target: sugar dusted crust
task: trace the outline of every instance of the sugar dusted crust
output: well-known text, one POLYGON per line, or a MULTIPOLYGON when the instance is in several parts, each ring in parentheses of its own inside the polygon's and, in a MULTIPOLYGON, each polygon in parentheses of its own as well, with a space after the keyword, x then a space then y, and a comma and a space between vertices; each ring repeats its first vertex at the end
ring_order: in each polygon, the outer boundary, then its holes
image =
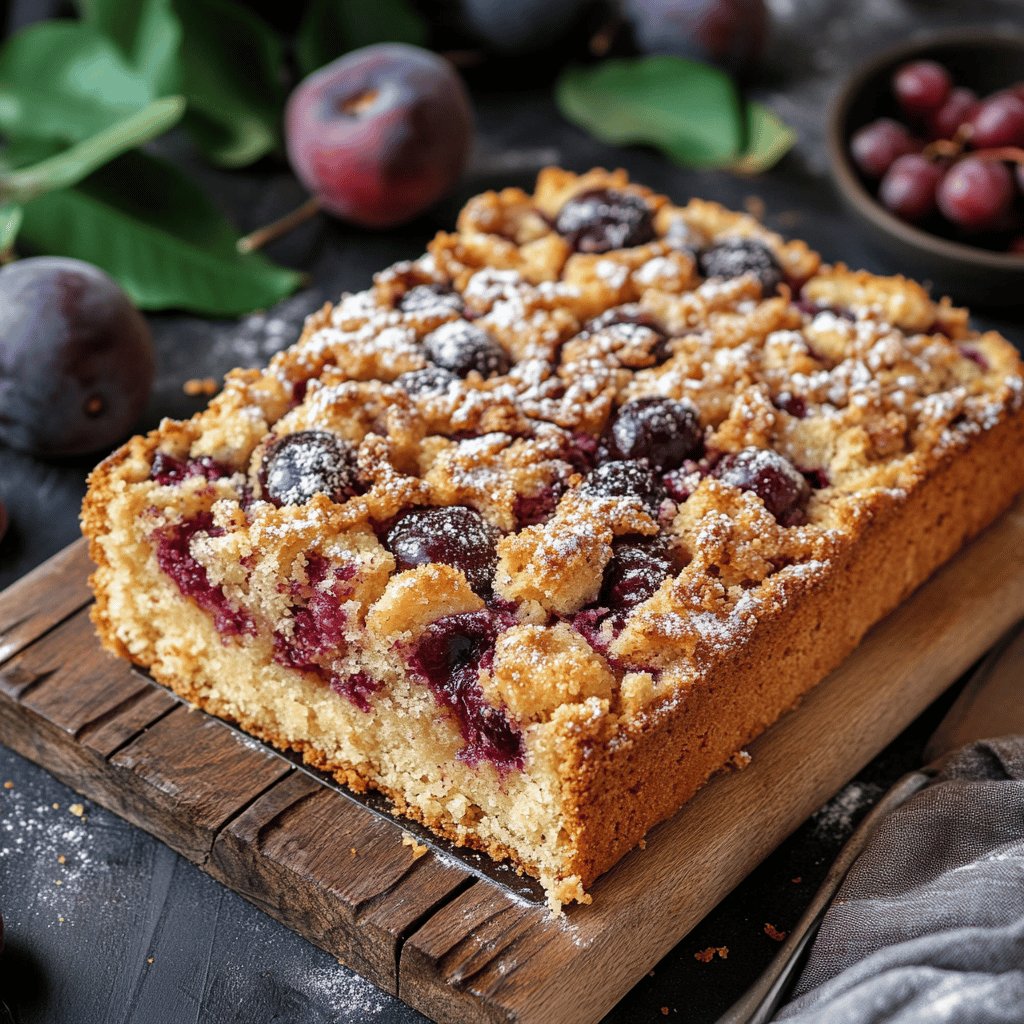
POLYGON ((475 197, 423 258, 382 271, 371 288, 312 314, 298 343, 259 371, 233 371, 206 411, 131 441, 93 472, 82 518, 94 561, 95 623, 104 643, 202 707, 324 768, 354 788, 379 788, 406 814, 454 840, 511 860, 543 881, 554 905, 587 898, 586 888, 850 653, 866 631, 1009 504, 1024 482, 1024 419, 1021 360, 1003 337, 971 331, 966 313, 909 281, 824 265, 803 242, 783 240, 750 217, 698 199, 682 207, 629 182, 623 172, 545 170, 532 196, 514 188, 475 197), (444 560, 400 568, 391 527, 413 508, 451 506, 474 509, 497 544, 485 579, 444 560), (694 451, 644 460, 653 488, 597 485, 598 466, 624 459, 616 430, 624 405, 668 398, 693 410, 694 451), (282 437, 327 431, 353 458, 324 476, 307 449, 280 502, 266 473, 282 437), (643 223, 614 236, 627 247, 594 252, 586 216, 561 213, 595 191, 614 208, 625 192, 643 223), (482 332, 491 348, 478 366, 419 389, 402 376, 467 353, 482 332), (738 453, 767 478, 756 485, 734 471, 738 453), (453 668, 448 682, 433 677, 439 657, 453 668), (752 247, 759 271, 741 272, 752 247))

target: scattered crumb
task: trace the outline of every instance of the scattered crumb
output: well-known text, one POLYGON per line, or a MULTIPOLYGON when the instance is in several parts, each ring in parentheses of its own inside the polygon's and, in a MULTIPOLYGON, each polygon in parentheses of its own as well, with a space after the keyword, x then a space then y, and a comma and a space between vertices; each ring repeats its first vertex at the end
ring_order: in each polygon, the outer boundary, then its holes
POLYGON ((65 920, 64 916, 60 915, 58 915, 58 922, 62 924, 66 921, 65 920))
POLYGON ((55 880, 54 881, 54 885, 59 886, 60 886, 64 883, 61 879, 57 879, 55 880))
POLYGON ((409 832, 402 832, 402 844, 411 848, 413 859, 418 859, 427 853, 428 849, 427 845, 420 843, 409 832))
POLYGON ((744 209, 752 216, 759 221, 764 221, 766 212, 766 206, 764 201, 760 196, 750 195, 745 198, 743 202, 744 209))
POLYGON ((68 809, 70 813, 80 818, 84 816, 85 810, 84 805, 80 803, 75 803, 70 805, 68 809))
POLYGON ((194 378, 186 380, 181 388, 186 395, 193 396, 212 396, 218 391, 218 385, 215 379, 211 377, 204 378, 194 378))
POLYGON ((14 784, 12 780, 8 780, 3 783, 4 789, 10 790, 14 788, 14 784))
POLYGON ((742 749, 735 752, 730 758, 729 763, 734 770, 740 771, 751 765, 752 757, 747 750, 742 749))
POLYGON ((59 864, 65 864, 66 858, 64 854, 59 854, 56 859, 59 864))
POLYGON ((647 846, 646 839, 641 838, 638 844, 640 850, 645 850, 647 846))
POLYGON ((764 932, 768 937, 777 942, 781 942, 785 940, 788 934, 788 932, 777 929, 770 923, 766 922, 764 926, 764 932))
POLYGON ((350 855, 353 857, 357 856, 357 850, 355 847, 351 848, 350 849, 350 855))
POLYGON ((151 956, 146 959, 147 964, 151 964, 150 965, 154 963, 155 957, 151 956))
POLYGON ((60 805, 57 801, 51 804, 53 810, 60 810, 60 805))
POLYGON ((791 880, 792 884, 802 884, 802 876, 798 876, 794 876, 791 880))
POLYGON ((663 1006, 660 1011, 663 1016, 668 1016, 669 1014, 669 1009, 667 1006, 663 1006))
POLYGON ((728 959, 729 953, 729 949, 727 946, 715 947, 710 946, 694 954, 695 959, 703 963, 709 963, 716 955, 721 959, 728 959))

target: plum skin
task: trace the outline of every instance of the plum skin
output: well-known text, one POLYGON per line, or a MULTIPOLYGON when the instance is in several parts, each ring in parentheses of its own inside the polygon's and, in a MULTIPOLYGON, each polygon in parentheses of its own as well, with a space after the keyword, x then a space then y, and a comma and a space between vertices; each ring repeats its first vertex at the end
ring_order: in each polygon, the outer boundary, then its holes
POLYGON ((365 227, 384 228, 400 224, 419 214, 451 190, 467 162, 473 135, 473 117, 469 97, 459 76, 450 63, 427 50, 403 44, 379 44, 353 51, 309 76, 293 92, 286 107, 285 132, 289 159, 295 174, 326 211, 365 227))
POLYGON ((630 23, 639 49, 648 54, 670 54, 698 60, 709 60, 735 73, 744 72, 757 61, 763 49, 768 26, 768 14, 764 0, 626 0, 623 7, 625 19, 630 23))
POLYGON ((150 395, 155 373, 155 357, 151 334, 146 321, 113 279, 93 265, 71 258, 37 257, 18 261, 0 269, 0 441, 14 449, 43 457, 80 455, 108 448, 126 436, 141 417, 150 395))

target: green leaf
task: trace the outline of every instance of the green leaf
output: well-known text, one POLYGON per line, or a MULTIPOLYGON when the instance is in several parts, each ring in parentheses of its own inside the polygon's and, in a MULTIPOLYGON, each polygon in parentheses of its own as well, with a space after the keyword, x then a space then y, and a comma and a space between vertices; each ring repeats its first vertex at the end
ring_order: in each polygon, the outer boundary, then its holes
POLYGON ((601 140, 613 144, 640 143, 654 145, 682 166, 713 167, 729 163, 740 153, 745 135, 740 101, 732 82, 723 72, 707 65, 672 56, 654 56, 645 58, 610 60, 588 67, 573 67, 563 72, 556 85, 556 99, 563 115, 601 140))
POLYGON ((144 76, 157 95, 176 91, 178 87, 178 57, 182 39, 182 28, 170 0, 77 0, 77 5, 85 23, 95 28, 113 42, 136 70, 144 76))
POLYGON ((296 35, 295 52, 301 71, 309 74, 351 50, 382 42, 399 42, 422 46, 426 44, 428 37, 427 25, 407 0, 312 0, 296 35))
POLYGON ((180 120, 186 110, 183 97, 167 97, 155 101, 141 111, 64 151, 31 166, 0 175, 0 198, 25 203, 44 193, 69 187, 76 184, 116 157, 164 133, 180 120))
POLYGON ((730 169, 740 173, 755 174, 774 166, 792 147, 797 140, 796 132, 771 110, 759 103, 751 101, 746 104, 746 129, 747 142, 745 152, 730 165, 730 169))
POLYGON ((249 164, 279 147, 280 112, 284 101, 284 48, 277 34, 260 18, 229 0, 172 0, 185 34, 181 54, 181 89, 190 103, 184 124, 209 160, 226 167, 241 167, 249 164))
POLYGON ((76 257, 96 264, 116 278, 141 309, 177 308, 212 316, 232 316, 271 305, 294 291, 302 281, 299 274, 276 266, 258 254, 240 255, 235 248, 238 235, 199 189, 172 165, 135 151, 106 166, 81 185, 42 196, 25 206, 22 236, 38 251, 76 257))
POLYGON ((23 212, 21 207, 11 203, 0 205, 0 256, 10 252, 15 242, 23 221, 23 212))
POLYGON ((52 21, 32 26, 14 36, 0 52, 0 132, 12 139, 49 139, 67 143, 80 142, 145 107, 155 97, 149 83, 129 65, 116 46, 95 28, 75 22, 52 21))

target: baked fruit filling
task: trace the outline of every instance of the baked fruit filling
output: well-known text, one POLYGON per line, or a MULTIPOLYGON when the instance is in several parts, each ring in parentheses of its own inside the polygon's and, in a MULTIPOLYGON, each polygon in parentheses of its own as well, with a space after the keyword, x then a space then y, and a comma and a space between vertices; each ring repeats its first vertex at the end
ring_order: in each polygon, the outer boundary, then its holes
POLYGON ((966 313, 909 281, 827 266, 800 241, 786 241, 751 218, 698 199, 679 207, 616 173, 544 171, 532 196, 513 188, 476 197, 423 257, 379 273, 371 287, 311 316, 300 340, 261 371, 233 371, 207 411, 132 441, 95 470, 82 516, 95 562, 96 620, 102 640, 199 705, 305 757, 354 787, 383 790, 401 812, 542 878, 554 904, 587 899, 585 888, 852 650, 864 631, 1011 501, 1024 478, 1021 362, 1004 338, 970 330, 966 313))

